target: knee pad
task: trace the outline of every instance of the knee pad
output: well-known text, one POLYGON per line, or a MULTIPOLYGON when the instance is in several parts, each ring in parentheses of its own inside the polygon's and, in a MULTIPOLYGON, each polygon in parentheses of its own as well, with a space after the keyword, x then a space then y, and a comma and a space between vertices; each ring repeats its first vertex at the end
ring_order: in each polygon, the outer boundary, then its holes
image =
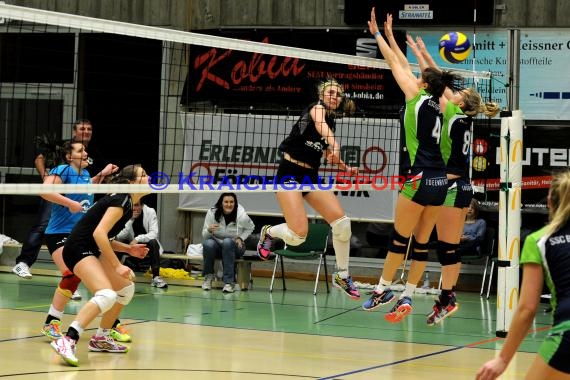
POLYGON ((442 266, 453 265, 460 261, 459 256, 456 251, 460 244, 453 244, 442 241, 437 241, 437 253, 439 262, 442 266))
POLYGON ((296 246, 301 245, 306 239, 306 235, 305 237, 301 237, 299 236, 293 231, 288 227, 287 227, 284 232, 282 238, 282 239, 287 245, 296 246))
POLYGON ((407 248, 409 241, 409 237, 405 237, 401 235, 397 232, 394 227, 390 235, 388 246, 388 251, 393 253, 404 254, 407 252, 407 248), (401 245, 394 243, 399 242, 401 245))
POLYGON ((110 309, 111 309, 114 304, 117 300, 117 293, 111 289, 102 289, 97 291, 89 301, 93 303, 99 307, 101 313, 104 313, 110 309))
POLYGON ((132 299, 134 295, 135 289, 135 285, 131 281, 130 285, 127 286, 117 291, 117 302, 120 304, 124 305, 128 305, 132 299))
POLYGON ((58 286, 57 291, 62 294, 67 298, 71 298, 73 294, 77 289, 81 281, 77 276, 70 271, 66 271, 62 276, 62 278, 58 286))
POLYGON ((351 220, 346 216, 344 216, 334 221, 330 224, 332 228, 333 239, 341 241, 349 241, 351 237, 351 220))
POLYGON ((412 240, 412 259, 416 261, 424 262, 428 260, 428 243, 420 243, 416 241, 415 237, 413 237, 412 240))

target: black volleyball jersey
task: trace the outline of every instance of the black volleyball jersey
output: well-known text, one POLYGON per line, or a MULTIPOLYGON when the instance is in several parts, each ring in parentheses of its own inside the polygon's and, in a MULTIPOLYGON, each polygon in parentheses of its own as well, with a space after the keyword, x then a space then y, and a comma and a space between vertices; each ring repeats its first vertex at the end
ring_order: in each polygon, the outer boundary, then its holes
POLYGON ((65 247, 72 246, 74 250, 78 249, 84 252, 90 251, 94 253, 98 253, 99 249, 93 236, 93 233, 103 217, 108 208, 113 207, 119 207, 123 209, 123 215, 119 221, 112 227, 108 234, 109 239, 115 236, 122 230, 126 223, 132 216, 132 200, 130 194, 111 194, 105 196, 96 202, 84 215, 77 223, 72 230, 65 243, 65 247))
MULTIPOLYGON (((314 170, 320 166, 323 153, 327 149, 328 145, 325 139, 317 130, 314 122, 310 114, 311 109, 317 104, 324 105, 320 101, 310 105, 304 110, 292 129, 288 137, 280 144, 279 149, 281 152, 288 153, 294 159, 309 164, 314 170)), ((333 117, 325 113, 325 120, 330 130, 334 133, 336 125, 333 117)))
POLYGON ((469 155, 471 147, 471 133, 470 129, 472 121, 471 117, 464 114, 460 107, 448 100, 443 116, 442 149, 443 158, 447 165, 447 173, 451 174, 458 175, 464 178, 468 178, 469 170, 469 155))

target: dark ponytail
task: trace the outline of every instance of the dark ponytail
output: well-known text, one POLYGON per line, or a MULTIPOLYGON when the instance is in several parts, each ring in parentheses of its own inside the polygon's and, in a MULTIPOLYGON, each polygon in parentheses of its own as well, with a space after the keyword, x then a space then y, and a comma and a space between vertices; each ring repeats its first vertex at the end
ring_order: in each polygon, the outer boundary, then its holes
POLYGON ((139 164, 130 165, 126 166, 122 169, 116 173, 110 176, 106 177, 106 180, 108 177, 108 183, 115 184, 129 184, 137 178, 137 169, 142 166, 139 164))
POLYGON ((460 76, 453 73, 453 72, 445 70, 441 71, 438 69, 431 67, 427 67, 422 73, 422 79, 427 85, 426 91, 430 93, 434 97, 438 98, 442 96, 444 92, 446 87, 450 89, 455 92, 461 90, 462 88, 461 84, 462 80, 460 76))

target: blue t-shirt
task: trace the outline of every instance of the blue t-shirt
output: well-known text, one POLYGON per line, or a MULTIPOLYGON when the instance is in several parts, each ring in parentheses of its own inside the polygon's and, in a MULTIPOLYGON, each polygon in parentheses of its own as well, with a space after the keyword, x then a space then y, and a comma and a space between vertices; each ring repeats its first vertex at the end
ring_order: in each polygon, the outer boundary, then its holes
MULTIPOLYGON (((78 202, 83 206, 84 212, 71 213, 67 207, 53 203, 52 206, 51 216, 46 230, 46 234, 55 234, 70 233, 77 222, 83 215, 93 204, 93 194, 63 194, 70 199, 78 202)), ((59 176, 64 184, 91 184, 91 179, 89 172, 85 169, 81 169, 81 173, 77 173, 75 169, 68 164, 60 165, 52 169, 49 174, 59 176)))

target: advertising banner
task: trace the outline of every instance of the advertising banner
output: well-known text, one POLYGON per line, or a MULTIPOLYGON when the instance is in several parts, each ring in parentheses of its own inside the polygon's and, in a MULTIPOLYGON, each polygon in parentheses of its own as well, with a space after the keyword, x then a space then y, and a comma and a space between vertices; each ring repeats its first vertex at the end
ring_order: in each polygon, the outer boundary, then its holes
MULTIPOLYGON (((523 112, 524 120, 570 120, 570 67, 567 62, 570 54, 570 29, 537 30, 533 29, 521 29, 520 56, 520 86, 519 107, 523 112)), ((483 97, 498 103, 503 107, 507 107, 507 91, 508 77, 507 72, 508 30, 478 30, 475 37, 472 31, 466 29, 461 31, 470 39, 474 49, 469 58, 460 63, 454 64, 446 63, 441 57, 438 51, 438 43, 443 34, 451 31, 409 32, 415 37, 416 33, 422 37, 431 55, 441 67, 480 71, 489 71, 494 74, 490 94, 487 86, 478 87, 483 97)), ((416 62, 415 58, 409 50, 407 54, 410 62, 416 62)))
MULTIPOLYGON (((182 121, 186 127, 184 170, 180 175, 181 182, 190 181, 199 189, 212 189, 211 193, 189 193, 180 195, 178 208, 188 210, 206 210, 211 208, 222 192, 230 192, 239 188, 252 190, 238 193, 238 199, 251 214, 268 215, 282 215, 273 192, 255 192, 255 189, 270 189, 281 155, 277 148, 279 144, 288 134, 296 118, 283 116, 181 113, 182 121)), ((393 221, 393 212, 399 186, 398 170, 399 128, 396 120, 343 118, 337 121, 337 131, 350 131, 341 141, 342 157, 345 162, 360 169, 359 183, 372 182, 385 184, 384 190, 364 191, 340 191, 336 192, 348 216, 356 220, 393 221)), ((324 164, 319 173, 326 183, 351 183, 354 179, 324 164)), ((307 207, 309 215, 315 216, 314 212, 307 207)))
MULTIPOLYGON (((536 212, 541 213, 547 213, 546 199, 554 171, 567 169, 570 164, 570 151, 568 143, 570 139, 570 128, 556 125, 527 123, 523 131, 522 162, 522 177, 521 210, 528 213, 536 212)), ((474 129, 473 158, 473 180, 474 184, 481 187, 484 192, 482 197, 477 196, 484 201, 483 205, 492 210, 496 210, 498 206, 498 196, 500 185, 499 173, 500 155, 498 144, 499 140, 499 126, 486 127, 477 125, 474 129)), ((522 151, 517 147, 516 152, 522 151)))
MULTIPOLYGON (((200 46, 192 46, 190 53, 190 69, 182 96, 182 104, 204 101, 224 102, 237 107, 245 102, 249 105, 260 106, 302 107, 315 98, 317 82, 328 77, 335 77, 345 85, 347 97, 354 99, 362 112, 368 115, 392 116, 403 103, 403 96, 389 70, 383 70, 242 52, 238 50, 223 50, 200 46)), ((525 120, 570 120, 570 66, 566 63, 570 50, 570 29, 521 29, 520 74, 520 108, 523 112, 525 120)), ((508 30, 481 28, 474 35, 472 29, 464 27, 461 31, 470 39, 473 49, 468 59, 461 63, 453 64, 444 61, 438 51, 440 37, 453 30, 440 29, 418 30, 406 30, 413 36, 420 35, 437 64, 442 68, 481 71, 491 71, 494 75, 490 87, 485 79, 477 86, 485 99, 491 99, 506 108, 508 76, 507 72, 508 30)), ((381 57, 375 41, 363 23, 363 28, 358 30, 212 30, 205 33, 266 43, 368 57, 381 57)), ((417 62, 405 44, 405 32, 395 24, 395 36, 399 45, 412 63, 417 62)))

